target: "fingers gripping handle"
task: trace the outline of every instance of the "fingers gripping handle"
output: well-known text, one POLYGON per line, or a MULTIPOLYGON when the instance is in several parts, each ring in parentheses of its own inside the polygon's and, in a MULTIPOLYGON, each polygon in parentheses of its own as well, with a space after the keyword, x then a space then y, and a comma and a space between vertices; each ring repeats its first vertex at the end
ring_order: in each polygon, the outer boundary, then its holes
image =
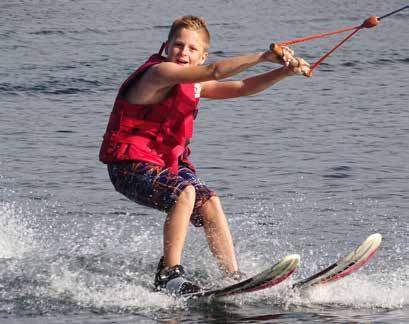
MULTIPOLYGON (((278 58, 283 58, 284 54, 283 49, 280 45, 273 43, 270 46, 270 50, 276 54, 278 58)), ((294 58, 293 57, 289 63, 290 66, 295 68, 299 66, 299 61, 294 58)), ((303 72, 303 75, 307 77, 311 77, 312 75, 312 70, 307 71, 309 72, 303 72)))

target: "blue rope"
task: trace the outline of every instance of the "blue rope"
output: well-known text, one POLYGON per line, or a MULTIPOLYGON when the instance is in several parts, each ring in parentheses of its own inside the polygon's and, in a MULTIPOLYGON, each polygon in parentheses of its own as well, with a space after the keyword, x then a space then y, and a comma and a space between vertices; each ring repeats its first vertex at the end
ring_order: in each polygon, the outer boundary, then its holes
POLYGON ((395 14, 405 9, 409 8, 409 5, 407 5, 397 10, 391 12, 380 17, 379 20, 380 20, 387 17, 395 14))

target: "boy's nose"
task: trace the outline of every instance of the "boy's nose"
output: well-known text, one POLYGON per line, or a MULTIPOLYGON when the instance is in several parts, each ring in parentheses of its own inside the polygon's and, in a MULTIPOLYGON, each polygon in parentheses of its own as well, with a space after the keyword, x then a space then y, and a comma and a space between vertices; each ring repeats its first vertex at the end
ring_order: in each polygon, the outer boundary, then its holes
POLYGON ((182 53, 183 55, 187 55, 188 53, 188 48, 186 45, 184 48, 183 46, 182 53))

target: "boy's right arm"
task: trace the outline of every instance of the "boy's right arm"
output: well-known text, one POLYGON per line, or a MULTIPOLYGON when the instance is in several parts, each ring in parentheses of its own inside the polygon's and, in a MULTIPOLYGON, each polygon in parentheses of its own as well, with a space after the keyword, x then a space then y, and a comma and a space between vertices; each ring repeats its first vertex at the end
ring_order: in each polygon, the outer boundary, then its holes
POLYGON ((131 91, 128 100, 133 103, 144 104, 149 104, 156 103, 164 99, 173 86, 180 83, 193 83, 224 79, 239 73, 259 63, 268 61, 286 65, 292 59, 293 52, 288 48, 284 48, 284 56, 280 59, 273 51, 262 52, 246 55, 223 59, 207 65, 202 65, 189 67, 185 67, 172 62, 164 62, 149 68, 131 91))
POLYGON ((261 62, 270 62, 287 65, 293 58, 293 51, 287 47, 283 47, 283 57, 278 57, 275 53, 270 50, 263 52, 259 52, 252 54, 223 59, 207 65, 202 65, 191 67, 184 67, 171 62, 164 62, 154 67, 149 74, 152 81, 164 87, 168 87, 181 83, 193 83, 214 80, 219 80, 227 78, 237 74, 261 62))

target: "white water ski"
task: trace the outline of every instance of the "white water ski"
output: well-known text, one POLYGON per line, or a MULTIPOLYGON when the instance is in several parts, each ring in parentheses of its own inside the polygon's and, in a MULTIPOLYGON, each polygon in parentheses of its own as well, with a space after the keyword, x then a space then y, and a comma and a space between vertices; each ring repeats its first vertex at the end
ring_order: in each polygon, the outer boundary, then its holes
POLYGON ((335 281, 348 275, 356 271, 369 261, 376 252, 381 244, 382 238, 381 234, 377 233, 371 235, 350 253, 323 270, 316 273, 309 277, 298 282, 293 285, 293 288, 302 289, 318 285, 326 284, 335 281))
POLYGON ((300 261, 300 256, 296 254, 285 256, 277 263, 264 271, 250 278, 235 284, 226 287, 208 290, 204 290, 194 293, 182 295, 183 298, 216 297, 222 297, 251 292, 275 286, 289 277, 295 270, 298 266, 300 261))

